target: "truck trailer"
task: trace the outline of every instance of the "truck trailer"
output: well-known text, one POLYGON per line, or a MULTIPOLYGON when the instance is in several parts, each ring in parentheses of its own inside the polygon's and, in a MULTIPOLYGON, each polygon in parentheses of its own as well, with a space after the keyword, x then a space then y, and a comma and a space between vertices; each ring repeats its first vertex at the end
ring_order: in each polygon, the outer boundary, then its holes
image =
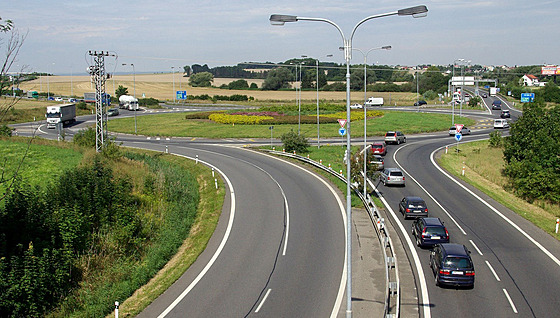
POLYGON ((61 104, 63 105, 52 106, 48 106, 46 116, 47 124, 47 128, 52 129, 56 128, 59 123, 66 124, 75 122, 76 118, 76 104, 61 104))
POLYGON ((128 95, 121 95, 119 98, 119 107, 122 108, 135 111, 138 110, 138 99, 132 96, 128 95))

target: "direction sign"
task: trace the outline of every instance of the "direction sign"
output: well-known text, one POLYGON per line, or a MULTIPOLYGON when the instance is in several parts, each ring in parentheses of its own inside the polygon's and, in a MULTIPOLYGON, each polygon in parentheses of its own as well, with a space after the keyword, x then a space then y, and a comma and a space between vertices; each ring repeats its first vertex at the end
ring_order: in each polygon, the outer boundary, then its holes
POLYGON ((187 97, 186 91, 176 91, 176 99, 180 100, 184 100, 188 98, 187 97))
POLYGON ((344 127, 347 121, 346 119, 338 119, 338 122, 342 128, 344 127))
POLYGON ((521 102, 533 102, 534 100, 535 94, 533 93, 522 93, 521 96, 521 102))
POLYGON ((461 141, 462 137, 462 134, 461 133, 457 133, 455 134, 455 138, 457 141, 461 141))
POLYGON ((463 124, 458 124, 454 125, 456 126, 456 132, 457 134, 461 132, 461 131, 464 126, 463 124))
POLYGON ((346 133, 346 129, 344 128, 340 128, 338 131, 341 136, 344 136, 346 133))

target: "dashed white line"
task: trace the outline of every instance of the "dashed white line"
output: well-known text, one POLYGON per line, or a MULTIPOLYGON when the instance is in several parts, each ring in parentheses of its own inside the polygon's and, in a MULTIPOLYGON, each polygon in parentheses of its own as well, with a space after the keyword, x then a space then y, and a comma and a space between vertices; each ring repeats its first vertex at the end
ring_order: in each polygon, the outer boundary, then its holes
POLYGON ((497 281, 501 281, 497 274, 491 265, 488 261, 485 261, 487 265, 495 277, 497 281))
POLYGON ((517 314, 518 312, 513 302, 506 289, 503 289, 503 291, 512 308, 513 312, 517 314))
POLYGON ((480 255, 482 256, 483 254, 481 251, 472 240, 469 240, 469 241, 477 251, 479 254, 480 255))
POLYGON ((255 311, 255 313, 258 313, 269 295, 271 291, 271 289, 268 289, 266 293, 261 302, 255 311))

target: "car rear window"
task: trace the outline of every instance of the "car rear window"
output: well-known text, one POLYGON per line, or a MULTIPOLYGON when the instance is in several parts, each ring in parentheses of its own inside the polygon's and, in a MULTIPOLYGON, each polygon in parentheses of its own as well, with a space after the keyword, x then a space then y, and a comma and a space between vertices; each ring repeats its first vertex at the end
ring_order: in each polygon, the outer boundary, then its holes
POLYGON ((403 176, 402 172, 400 171, 393 171, 389 173, 391 174, 389 175, 394 176, 403 176))
POLYGON ((450 256, 445 259, 444 265, 446 268, 450 268, 467 269, 472 268, 472 264, 470 260, 468 258, 462 257, 452 257, 450 256))
POLYGON ((445 229, 441 227, 427 227, 425 230, 425 232, 429 235, 442 236, 446 236, 445 229))
POLYGON ((411 207, 421 207, 425 206, 425 203, 422 201, 413 201, 409 202, 409 204, 411 207))
POLYGON ((380 149, 384 147, 381 145, 372 145, 372 148, 380 149))

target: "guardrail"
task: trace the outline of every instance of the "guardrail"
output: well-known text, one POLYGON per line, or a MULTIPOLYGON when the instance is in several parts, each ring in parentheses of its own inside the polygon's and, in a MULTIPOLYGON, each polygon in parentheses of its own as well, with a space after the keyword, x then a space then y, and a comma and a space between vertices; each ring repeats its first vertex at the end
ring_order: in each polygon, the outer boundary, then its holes
MULTIPOLYGON (((372 222, 373 227, 376 231, 378 239, 382 247, 384 259, 386 283, 385 286, 385 298, 384 313, 385 317, 399 317, 400 313, 400 284, 397 259, 396 254, 393 248, 393 244, 385 225, 385 219, 381 216, 379 211, 368 193, 365 198, 355 185, 351 183, 351 188, 359 197, 362 201, 372 222)), ((340 179, 341 181, 346 182, 346 179, 344 175, 335 171, 331 168, 323 165, 321 162, 317 162, 309 158, 292 153, 288 153, 283 151, 278 151, 263 149, 261 150, 274 154, 292 158, 302 161, 321 169, 340 179)), ((365 180, 375 189, 373 182, 369 179, 365 180)))

